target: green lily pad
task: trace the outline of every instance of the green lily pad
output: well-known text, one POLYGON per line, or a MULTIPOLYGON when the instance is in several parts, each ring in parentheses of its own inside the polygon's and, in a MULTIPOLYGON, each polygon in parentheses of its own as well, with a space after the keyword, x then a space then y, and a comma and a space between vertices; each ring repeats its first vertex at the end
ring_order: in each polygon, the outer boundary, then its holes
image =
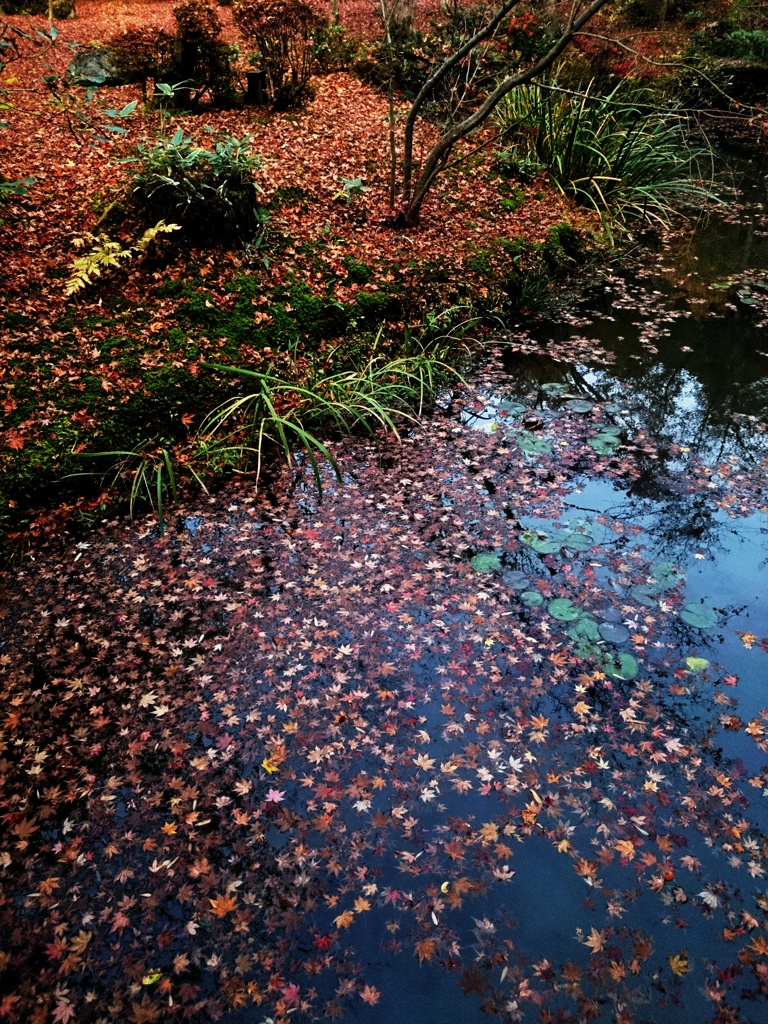
POLYGON ((541 386, 541 390, 546 396, 556 398, 563 394, 567 389, 565 385, 559 382, 547 382, 541 386))
POLYGON ((562 546, 574 551, 589 551, 595 544, 594 538, 584 533, 578 532, 567 531, 563 534, 562 541, 562 546))
POLYGON ((497 413, 506 413, 507 416, 518 416, 526 411, 527 406, 519 402, 507 399, 499 401, 497 408, 497 413))
POLYGON ((598 627, 600 636, 608 642, 618 646, 624 643, 629 639, 630 633, 626 626, 618 622, 603 622, 598 627))
POLYGON ((569 637, 578 643, 590 642, 595 643, 599 642, 600 636, 598 626, 594 619, 589 615, 582 615, 568 630, 569 637))
POLYGON ((631 589, 630 593, 638 602, 649 608, 655 608, 658 604, 659 588, 648 585, 634 585, 631 589))
POLYGON ((565 402, 565 407, 574 412, 581 413, 586 413, 591 412, 595 405, 590 401, 583 399, 579 399, 575 398, 565 402))
POLYGON ((544 438, 536 436, 527 431, 517 431, 514 436, 521 451, 531 454, 550 454, 552 450, 551 446, 548 441, 544 438))
POLYGON ((655 564, 651 571, 652 577, 662 586, 667 589, 675 586, 685 575, 675 566, 671 563, 667 561, 655 564))
POLYGON ((610 455, 614 454, 621 444, 619 437, 612 433, 601 431, 598 435, 588 440, 587 444, 600 455, 610 455))
POLYGON ((531 531, 527 531, 522 534, 521 539, 539 554, 553 554, 558 552, 562 546, 561 541, 542 533, 538 533, 531 531))
POLYGON ((547 610, 552 617, 561 621, 573 621, 581 617, 582 612, 570 599, 564 598, 560 598, 552 601, 548 604, 547 610))
POLYGON ((520 600, 526 605, 530 607, 542 606, 544 600, 542 594, 537 591, 529 590, 524 592, 520 596, 520 600))
POLYGON ((679 613, 681 620, 687 624, 695 628, 704 629, 714 626, 717 621, 717 614, 714 609, 702 603, 688 603, 679 613))
POLYGON ((606 672, 611 676, 618 679, 628 681, 634 679, 637 675, 639 671, 639 665, 636 659, 631 654, 625 653, 619 653, 609 658, 606 662, 606 672))
POLYGON ((483 573, 488 573, 496 571, 501 568, 501 561, 493 552, 481 552, 474 556, 471 560, 470 564, 475 571, 483 573))
POLYGON ((710 666, 710 662, 704 658, 696 656, 690 656, 686 658, 686 664, 691 672, 703 672, 710 666))

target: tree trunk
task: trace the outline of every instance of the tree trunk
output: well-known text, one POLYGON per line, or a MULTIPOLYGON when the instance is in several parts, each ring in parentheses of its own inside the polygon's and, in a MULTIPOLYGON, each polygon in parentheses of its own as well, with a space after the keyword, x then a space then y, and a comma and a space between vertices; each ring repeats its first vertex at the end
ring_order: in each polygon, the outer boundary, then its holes
POLYGON ((412 186, 413 162, 413 134, 416 118, 427 97, 453 66, 493 31, 500 21, 512 8, 518 0, 510 0, 500 10, 485 29, 479 32, 444 63, 430 78, 420 92, 413 104, 406 123, 405 151, 403 168, 402 189, 405 208, 401 218, 406 225, 414 225, 418 223, 423 202, 436 178, 445 165, 456 143, 470 134, 483 124, 506 94, 516 87, 529 82, 549 68, 570 44, 574 37, 595 14, 611 0, 593 0, 579 16, 573 12, 566 27, 560 37, 547 53, 533 65, 503 80, 489 95, 476 111, 444 133, 429 152, 415 185, 412 186))

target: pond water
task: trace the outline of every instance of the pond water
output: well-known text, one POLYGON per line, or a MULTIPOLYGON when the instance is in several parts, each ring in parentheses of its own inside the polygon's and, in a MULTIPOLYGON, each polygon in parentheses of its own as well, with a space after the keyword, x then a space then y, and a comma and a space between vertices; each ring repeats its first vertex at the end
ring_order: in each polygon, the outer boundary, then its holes
POLYGON ((2 957, 0 1014, 19 1019, 248 1022, 341 1019, 369 1024, 503 1021, 624 1024, 764 1024, 768 1017, 768 268, 768 196, 758 170, 739 165, 747 202, 617 266, 572 304, 560 323, 540 322, 510 336, 451 410, 396 440, 339 443, 344 487, 326 470, 320 496, 306 466, 274 494, 255 496, 248 481, 184 511, 164 538, 151 523, 107 526, 70 551, 28 562, 3 583, 2 660, 14 739, 2 753, 9 839, 0 844, 2 957))

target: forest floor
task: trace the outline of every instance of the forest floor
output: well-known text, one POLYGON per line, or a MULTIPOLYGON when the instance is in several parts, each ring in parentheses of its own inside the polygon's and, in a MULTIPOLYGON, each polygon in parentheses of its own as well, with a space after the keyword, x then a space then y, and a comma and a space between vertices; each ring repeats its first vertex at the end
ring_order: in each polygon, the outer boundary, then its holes
MULTIPOLYGON (((109 207, 121 209, 130 189, 131 165, 120 162, 141 142, 164 130, 159 112, 141 110, 119 122, 126 134, 109 134, 107 108, 119 109, 140 97, 138 87, 105 88, 85 107, 85 127, 40 88, 41 71, 63 75, 73 54, 69 43, 88 44, 140 23, 172 27, 168 4, 115 4, 82 0, 76 21, 61 23, 59 40, 41 59, 14 63, 6 130, 0 133, 0 166, 8 179, 36 178, 27 196, 14 198, 2 211, 0 239, 4 255, 0 288, 3 322, 0 363, 4 425, 0 435, 3 516, 8 530, 29 522, 29 510, 42 503, 49 507, 33 520, 33 533, 60 530, 63 517, 85 513, 107 501, 109 477, 86 480, 95 463, 81 457, 85 452, 127 450, 156 441, 184 447, 226 391, 200 364, 209 360, 288 373, 299 379, 314 365, 347 367, 368 357, 380 328, 396 350, 407 330, 426 336, 428 315, 445 314, 445 326, 505 302, 504 283, 528 264, 552 278, 576 266, 558 245, 552 230, 568 224, 588 247, 599 225, 543 180, 510 183, 495 171, 491 144, 440 177, 417 230, 397 231, 390 226, 387 96, 343 71, 317 79, 314 96, 302 110, 272 115, 250 107, 174 118, 171 126, 206 144, 209 130, 252 137, 252 149, 262 159, 261 198, 269 219, 262 249, 230 251, 164 247, 156 257, 133 260, 68 299, 63 290, 74 260, 90 247, 89 236, 105 232, 125 245, 134 244, 144 227, 132 216, 110 227, 109 207), (335 199, 343 181, 360 177, 368 190, 349 203, 335 199)), ((225 37, 234 38, 230 9, 220 8, 225 37)), ((429 143, 429 127, 416 145, 429 143)), ((10 20, 28 29, 28 18, 10 20)))

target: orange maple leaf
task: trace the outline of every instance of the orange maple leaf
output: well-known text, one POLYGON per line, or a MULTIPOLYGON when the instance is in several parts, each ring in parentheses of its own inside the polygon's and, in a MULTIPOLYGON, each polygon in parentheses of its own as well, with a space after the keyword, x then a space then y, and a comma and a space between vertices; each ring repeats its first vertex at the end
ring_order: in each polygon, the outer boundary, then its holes
POLYGON ((340 929, 345 929, 349 928, 354 919, 354 911, 350 910, 345 910, 334 919, 334 925, 340 929))
POLYGON ((216 899, 209 899, 213 914, 218 917, 223 917, 227 914, 235 909, 237 904, 237 897, 230 894, 224 895, 217 895, 216 899))
POLYGON ((436 940, 430 938, 426 938, 416 943, 416 951, 421 963, 425 960, 430 961, 434 956, 436 952, 437 946, 436 940))

